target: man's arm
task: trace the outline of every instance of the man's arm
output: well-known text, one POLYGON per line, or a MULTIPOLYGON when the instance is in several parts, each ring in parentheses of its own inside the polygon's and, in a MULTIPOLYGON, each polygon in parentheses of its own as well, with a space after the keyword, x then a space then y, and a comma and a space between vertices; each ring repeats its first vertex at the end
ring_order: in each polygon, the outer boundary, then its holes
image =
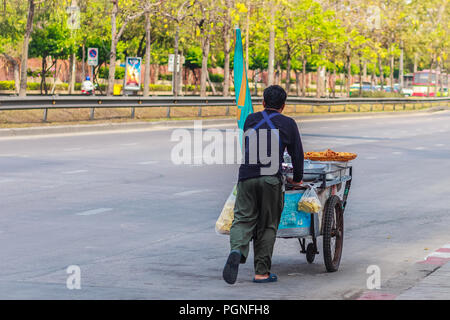
POLYGON ((287 145, 287 150, 292 160, 294 174, 293 175, 293 181, 298 182, 302 181, 303 176, 304 160, 304 156, 302 144, 301 139, 298 128, 296 123, 292 118, 292 128, 290 134, 292 138, 291 144, 287 145))

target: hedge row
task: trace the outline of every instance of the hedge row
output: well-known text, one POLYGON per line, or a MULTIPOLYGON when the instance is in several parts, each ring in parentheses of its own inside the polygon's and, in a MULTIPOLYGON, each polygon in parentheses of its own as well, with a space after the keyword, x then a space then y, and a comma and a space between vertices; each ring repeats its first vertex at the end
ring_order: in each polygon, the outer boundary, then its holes
MULTIPOLYGON (((172 91, 172 85, 150 84, 149 87, 150 91, 172 91)), ((15 81, 0 81, 0 90, 11 90, 11 91, 15 90, 15 81)), ((40 90, 40 82, 30 82, 26 84, 28 90, 40 90)), ((55 90, 68 90, 68 83, 61 83, 56 85, 55 90)), ((183 85, 183 90, 187 89, 187 91, 195 91, 196 87, 195 85, 183 85)), ((81 90, 81 83, 75 83, 75 90, 81 90)), ((104 84, 99 84, 101 90, 105 91, 107 86, 104 84)), ((47 83, 46 86, 48 90, 51 90, 53 85, 51 83, 47 83)), ((222 88, 217 85, 216 89, 221 92, 222 88)), ((212 91, 211 87, 207 86, 207 91, 212 91)), ((234 90, 234 87, 229 89, 234 90)), ((140 87, 143 89, 143 86, 140 87)))

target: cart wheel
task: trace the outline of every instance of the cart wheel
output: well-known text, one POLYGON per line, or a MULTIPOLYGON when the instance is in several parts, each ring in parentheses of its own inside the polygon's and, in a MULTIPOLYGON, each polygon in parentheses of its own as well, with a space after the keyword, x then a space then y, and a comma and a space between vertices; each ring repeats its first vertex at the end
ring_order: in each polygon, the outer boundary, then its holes
POLYGON ((343 243, 343 235, 344 229, 342 204, 338 196, 333 195, 327 200, 324 211, 323 240, 323 249, 325 266, 328 272, 334 272, 338 270, 341 258, 343 243))
POLYGON ((309 243, 307 246, 306 251, 306 259, 308 263, 313 263, 315 258, 316 252, 316 251, 314 247, 313 243, 309 243))

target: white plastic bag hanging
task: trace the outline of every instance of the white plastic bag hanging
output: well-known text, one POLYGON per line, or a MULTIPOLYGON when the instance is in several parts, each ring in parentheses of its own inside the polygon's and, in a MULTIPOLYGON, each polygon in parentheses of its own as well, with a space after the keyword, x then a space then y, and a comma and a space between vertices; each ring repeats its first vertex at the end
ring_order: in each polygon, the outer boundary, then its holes
POLYGON ((300 200, 298 204, 298 210, 301 211, 309 213, 319 213, 322 208, 322 206, 314 187, 310 187, 312 188, 307 189, 300 200))
POLYGON ((216 223, 215 228, 217 234, 222 234, 227 235, 230 233, 230 229, 234 219, 234 209, 236 198, 236 186, 235 186, 232 191, 228 198, 216 223))

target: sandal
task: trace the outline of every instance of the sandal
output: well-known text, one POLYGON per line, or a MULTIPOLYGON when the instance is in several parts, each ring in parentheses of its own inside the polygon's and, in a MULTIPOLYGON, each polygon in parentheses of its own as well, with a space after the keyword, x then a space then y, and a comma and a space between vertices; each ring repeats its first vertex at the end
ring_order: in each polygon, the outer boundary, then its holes
POLYGON ((234 284, 236 281, 238 273, 239 264, 241 259, 241 255, 239 251, 237 250, 232 250, 230 253, 226 263, 223 270, 223 279, 229 284, 234 284))
POLYGON ((275 274, 269 273, 269 277, 264 279, 260 279, 258 280, 254 278, 253 281, 253 282, 258 283, 264 283, 277 282, 277 275, 275 274))

